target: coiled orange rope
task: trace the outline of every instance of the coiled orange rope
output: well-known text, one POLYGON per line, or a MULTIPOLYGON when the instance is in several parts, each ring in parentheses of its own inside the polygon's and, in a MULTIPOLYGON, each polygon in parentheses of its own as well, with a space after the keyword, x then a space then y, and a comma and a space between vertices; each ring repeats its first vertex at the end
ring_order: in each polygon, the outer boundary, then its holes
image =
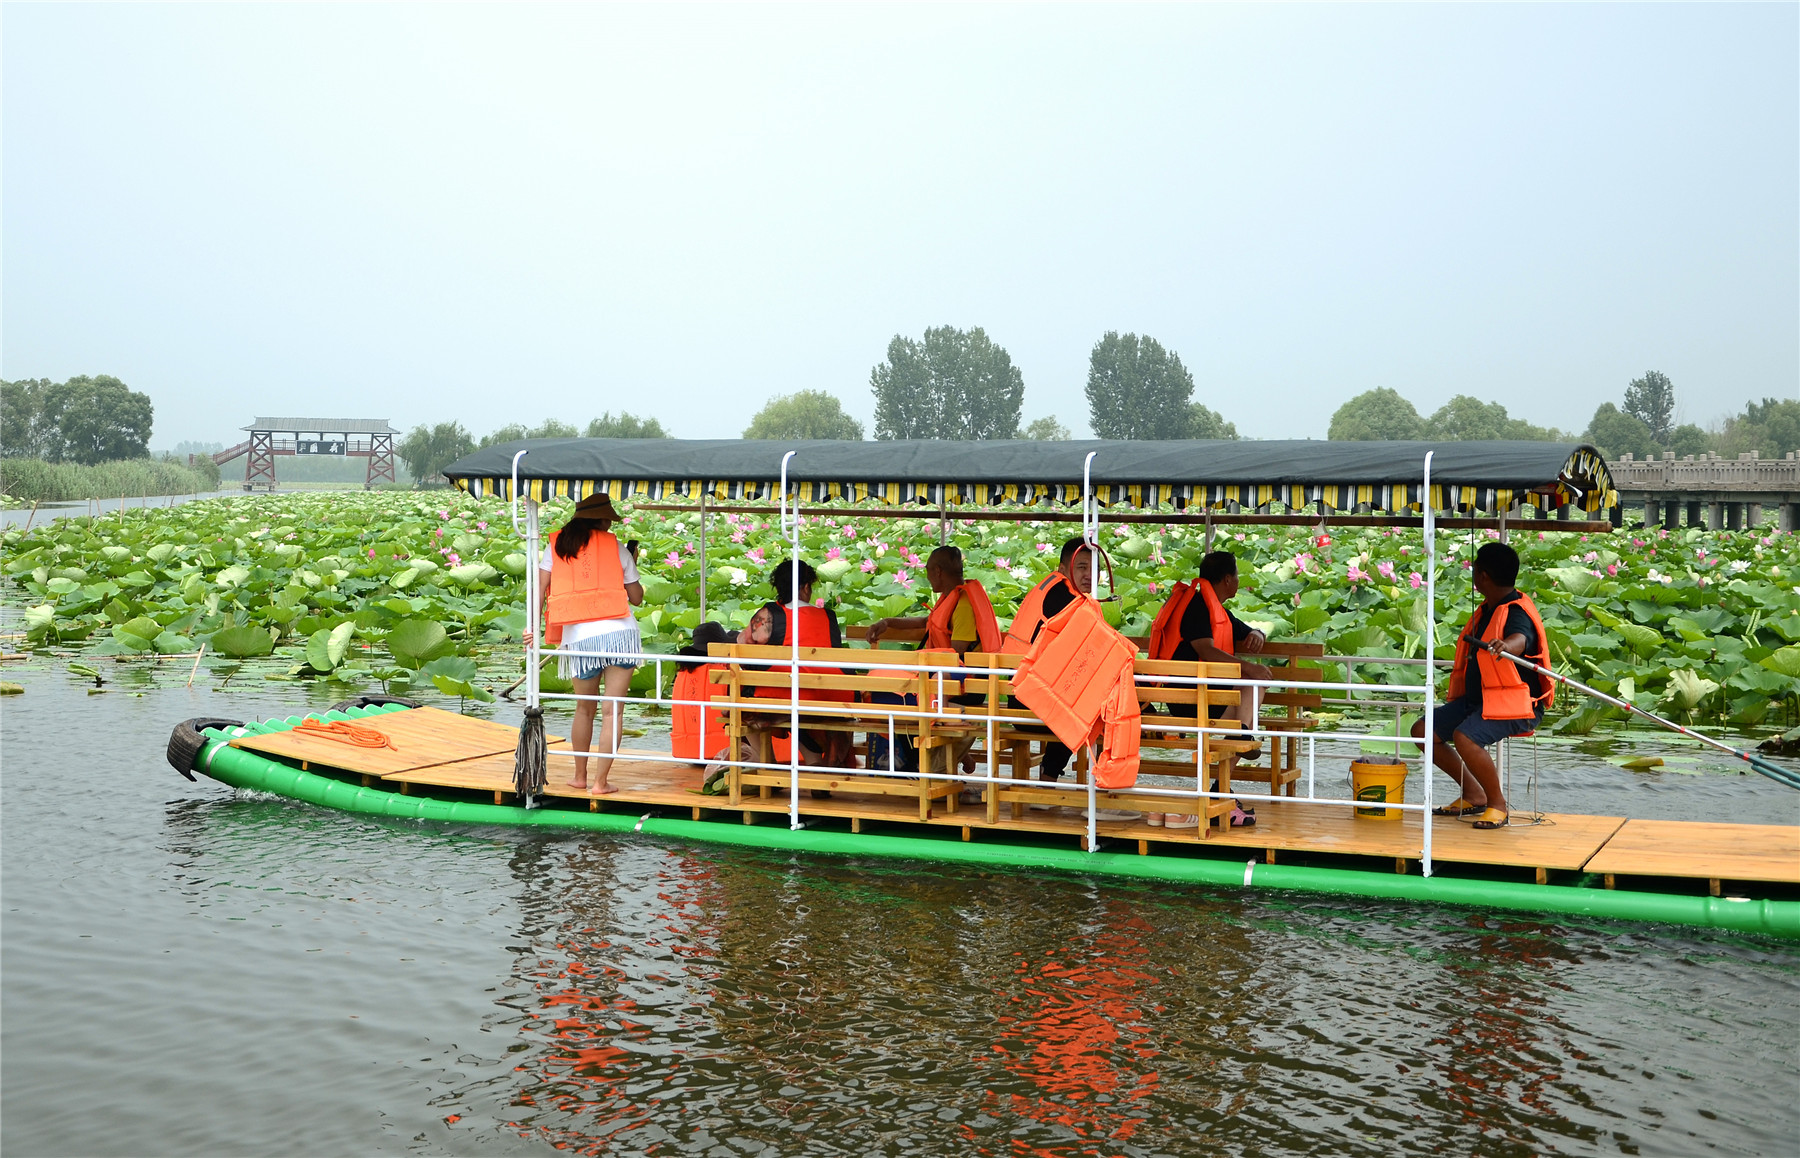
POLYGON ((376 729, 346 720, 334 721, 327 723, 313 717, 308 717, 292 730, 296 733, 350 744, 360 747, 397 749, 388 735, 376 729))

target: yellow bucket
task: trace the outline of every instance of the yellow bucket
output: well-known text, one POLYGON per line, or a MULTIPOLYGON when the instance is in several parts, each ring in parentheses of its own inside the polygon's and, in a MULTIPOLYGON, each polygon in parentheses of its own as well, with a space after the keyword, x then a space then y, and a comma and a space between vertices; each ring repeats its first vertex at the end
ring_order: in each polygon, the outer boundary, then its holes
MULTIPOLYGON (((1351 763, 1350 770, 1355 800, 1383 803, 1404 803, 1404 785, 1408 770, 1406 764, 1358 761, 1351 763)), ((1356 817, 1397 820, 1403 816, 1402 809, 1358 807, 1353 810, 1356 817)))

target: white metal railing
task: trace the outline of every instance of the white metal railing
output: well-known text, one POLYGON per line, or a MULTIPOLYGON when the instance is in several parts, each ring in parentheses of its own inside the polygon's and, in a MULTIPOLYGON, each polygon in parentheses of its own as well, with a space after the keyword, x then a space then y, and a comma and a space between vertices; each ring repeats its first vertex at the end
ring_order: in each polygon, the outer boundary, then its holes
MULTIPOLYGON (((541 604, 540 537, 537 502, 527 497, 523 532, 527 547, 527 640, 526 649, 527 712, 541 714, 544 699, 624 701, 633 697, 583 696, 571 693, 542 693, 537 676, 544 655, 573 653, 541 648, 538 637, 541 604)), ((795 629, 790 656, 784 660, 729 660, 739 665, 785 668, 794 678, 789 688, 790 757, 786 769, 789 773, 789 826, 800 828, 798 793, 800 769, 800 693, 798 678, 801 668, 799 632, 795 629)), ((1353 799, 1321 798, 1316 795, 1316 741, 1320 739, 1369 739, 1363 734, 1308 732, 1307 797, 1301 798, 1234 792, 1227 794, 1196 790, 1155 788, 1156 793, 1181 798, 1279 800, 1334 806, 1357 805, 1353 799)), ((998 725, 1016 726, 1021 718, 961 713, 956 716, 934 717, 985 723, 989 740, 990 776, 978 777, 947 767, 944 774, 833 767, 808 765, 809 770, 852 773, 867 776, 897 776, 994 784, 1000 779, 991 775, 994 730, 998 725)), ((793 593, 797 598, 801 523, 798 492, 793 494, 790 516, 789 467, 798 451, 785 451, 780 463, 780 526, 789 546, 793 593)), ((1274 680, 1202 679, 1195 677, 1138 677, 1146 681, 1168 686, 1188 683, 1238 687, 1293 686, 1305 691, 1344 690, 1348 696, 1359 685, 1274 680)), ((1430 642, 1436 639, 1435 593, 1436 589, 1435 512, 1427 502, 1423 510, 1427 616, 1422 638, 1430 642)), ((1232 727, 1217 727, 1184 717, 1154 717, 1153 728, 1158 731, 1264 735, 1253 696, 1249 721, 1236 721, 1232 727)), ((886 717, 891 741, 896 719, 927 714, 889 705, 861 705, 856 709, 833 709, 828 702, 807 701, 807 715, 849 715, 886 717)), ((1421 865, 1424 876, 1433 875, 1431 816, 1433 780, 1427 759, 1421 803, 1383 806, 1423 813, 1421 865)), ((1092 544, 1097 537, 1098 504, 1092 484, 1092 466, 1098 451, 1089 451, 1083 463, 1082 538, 1092 544)), ((1376 685, 1386 688, 1417 688, 1423 698, 1423 734, 1418 743, 1421 753, 1431 753, 1435 737, 1434 698, 1429 680, 1419 685, 1376 685)), ((1087 780, 1087 849, 1097 849, 1096 814, 1096 788, 1091 774, 1087 780)), ((931 668, 909 665, 912 671, 936 670, 940 704, 944 672, 968 672, 974 678, 1002 678, 1001 669, 931 668)), ((556 750, 558 756, 617 759, 623 712, 620 708, 620 724, 614 728, 613 752, 556 750)), ((517 505, 520 494, 520 461, 527 451, 515 456, 512 466, 514 525, 518 529, 517 505)), ((635 657, 658 664, 657 703, 676 703, 662 698, 660 664, 671 659, 665 655, 639 652, 635 657)), ((1430 495, 1434 452, 1426 452, 1423 461, 1421 494, 1430 495)), ((632 759, 653 759, 690 764, 696 761, 634 751, 632 759)), ((1197 783, 1206 782, 1202 745, 1196 744, 1197 783)), ((703 725, 706 709, 718 707, 710 697, 706 702, 690 702, 700 708, 703 725)), ((1089 591, 1097 595, 1098 567, 1094 568, 1089 591)), ((1355 657, 1357 662, 1368 662, 1379 657, 1355 657)), ((1094 749, 1088 746, 1090 768, 1094 749)), ((780 770, 779 765, 755 765, 780 770)), ((1395 736, 1396 752, 1402 738, 1395 736)))

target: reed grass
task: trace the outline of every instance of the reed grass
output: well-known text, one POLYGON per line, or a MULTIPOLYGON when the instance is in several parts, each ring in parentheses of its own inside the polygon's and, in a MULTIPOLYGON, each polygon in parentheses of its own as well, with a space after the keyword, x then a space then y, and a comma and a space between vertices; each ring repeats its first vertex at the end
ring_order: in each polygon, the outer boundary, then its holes
POLYGON ((145 458, 91 464, 53 463, 33 458, 0 458, 0 491, 16 500, 52 502, 99 498, 140 497, 191 494, 215 490, 218 486, 218 473, 193 469, 177 462, 145 458))

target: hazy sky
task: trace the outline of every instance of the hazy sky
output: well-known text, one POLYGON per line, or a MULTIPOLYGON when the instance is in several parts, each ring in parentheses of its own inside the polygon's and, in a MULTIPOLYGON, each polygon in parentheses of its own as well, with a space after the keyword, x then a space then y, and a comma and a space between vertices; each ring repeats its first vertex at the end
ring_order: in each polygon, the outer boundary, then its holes
POLYGON ((231 439, 257 413, 461 421, 478 435, 510 421, 585 420, 606 409, 654 415, 680 437, 735 437, 770 394, 824 388, 867 422, 870 372, 894 334, 982 325, 1024 371, 1026 420, 1050 412, 1086 434, 1086 356, 1106 329, 1152 334, 1185 359, 1203 399, 1253 437, 1324 436, 1332 409, 1354 392, 1391 385, 1427 413, 1459 391, 1502 401, 1517 416, 1574 430, 1648 368, 1673 377, 1683 417, 1705 424, 1761 396, 1795 397, 1800 376, 1800 7, 1762 6, 876 7, 4 6, 0 372, 7 379, 111 372, 156 402, 156 443, 231 439))

